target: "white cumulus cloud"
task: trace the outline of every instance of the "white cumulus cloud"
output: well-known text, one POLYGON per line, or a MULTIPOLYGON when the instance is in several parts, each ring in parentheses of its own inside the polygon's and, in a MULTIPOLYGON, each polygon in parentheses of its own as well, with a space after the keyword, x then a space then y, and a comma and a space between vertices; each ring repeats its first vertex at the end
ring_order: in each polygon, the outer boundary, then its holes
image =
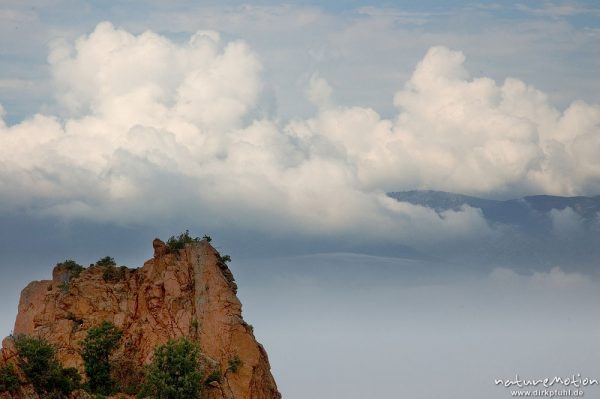
POLYGON ((399 203, 386 197, 385 191, 419 188, 431 188, 472 193, 521 193, 537 191, 560 194, 584 193, 600 186, 600 162, 593 151, 600 146, 600 108, 578 101, 562 112, 552 107, 544 94, 514 78, 499 84, 489 78, 471 78, 464 66, 464 54, 441 47, 433 47, 416 67, 411 78, 393 99, 399 113, 392 119, 384 119, 374 110, 363 106, 341 107, 332 102, 332 87, 315 74, 306 93, 319 109, 313 118, 281 121, 277 116, 254 118, 264 80, 258 56, 242 41, 225 42, 216 31, 199 31, 183 44, 149 31, 136 35, 102 22, 93 32, 72 42, 52 42, 49 60, 58 102, 63 110, 61 115, 35 115, 13 125, 0 124, 0 194, 5 212, 17 208, 43 213, 100 220, 135 222, 191 216, 206 224, 233 223, 241 226, 316 233, 363 233, 412 240, 455 236, 478 237, 491 232, 478 209, 465 208, 440 214, 425 208, 399 203))

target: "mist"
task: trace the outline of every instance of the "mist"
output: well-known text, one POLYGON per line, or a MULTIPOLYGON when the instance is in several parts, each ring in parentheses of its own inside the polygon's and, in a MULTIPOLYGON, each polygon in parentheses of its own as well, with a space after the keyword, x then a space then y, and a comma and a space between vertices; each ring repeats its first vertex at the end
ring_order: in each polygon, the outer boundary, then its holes
MULTIPOLYGON (((564 273, 558 268, 526 275, 518 274, 510 269, 495 269, 488 273, 465 273, 448 265, 444 268, 421 261, 360 256, 349 254, 329 254, 306 257, 268 259, 236 263, 234 270, 237 276, 246 319, 254 325, 257 338, 268 347, 272 369, 285 398, 358 398, 386 396, 392 391, 399 397, 426 398, 510 398, 510 389, 494 385, 494 379, 514 379, 516 375, 531 379, 578 374, 591 378, 600 376, 598 337, 600 325, 597 315, 600 310, 600 293, 598 281, 577 273, 564 273)), ((600 387, 585 388, 586 395, 593 395, 600 387)))

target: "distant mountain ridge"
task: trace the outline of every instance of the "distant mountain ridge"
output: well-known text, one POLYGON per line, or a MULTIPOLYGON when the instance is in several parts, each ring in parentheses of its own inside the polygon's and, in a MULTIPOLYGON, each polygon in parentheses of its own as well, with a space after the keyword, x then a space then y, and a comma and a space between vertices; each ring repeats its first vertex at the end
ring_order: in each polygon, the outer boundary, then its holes
POLYGON ((600 196, 588 197, 584 196, 568 197, 545 195, 537 195, 505 200, 486 199, 460 194, 438 191, 412 191, 388 193, 388 196, 399 201, 427 207, 440 213, 451 210, 458 211, 464 206, 480 209, 486 222, 495 234, 477 239, 468 246, 447 246, 445 251, 437 251, 438 245, 434 245, 429 249, 429 253, 441 259, 460 263, 508 265, 544 270, 546 268, 559 265, 566 270, 588 270, 600 274, 599 262, 600 256, 600 196))

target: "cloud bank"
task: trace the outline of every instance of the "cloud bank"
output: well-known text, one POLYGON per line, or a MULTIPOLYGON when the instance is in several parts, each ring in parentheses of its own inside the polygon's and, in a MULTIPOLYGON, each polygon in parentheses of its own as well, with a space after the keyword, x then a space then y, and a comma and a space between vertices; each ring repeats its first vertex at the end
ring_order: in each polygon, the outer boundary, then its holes
POLYGON ((393 119, 382 118, 375 110, 365 107, 341 107, 334 103, 331 86, 316 74, 311 80, 306 94, 319 110, 313 118, 282 121, 276 116, 259 114, 264 82, 259 57, 243 41, 225 41, 214 31, 199 31, 184 42, 177 42, 149 31, 136 36, 105 22, 72 43, 58 40, 51 45, 49 57, 57 101, 61 110, 57 115, 38 114, 10 126, 0 120, 0 194, 3 212, 22 210, 32 213, 126 223, 137 223, 191 217, 208 226, 228 223, 241 227, 320 234, 338 233, 414 239, 493 234, 478 210, 467 207, 442 214, 387 198, 385 191, 420 188, 506 196, 537 192, 557 194, 588 194, 600 191, 600 107, 577 100, 563 111, 554 108, 543 93, 512 77, 499 84, 489 78, 472 78, 464 67, 465 55, 441 46, 431 48, 393 99, 398 113, 393 119))

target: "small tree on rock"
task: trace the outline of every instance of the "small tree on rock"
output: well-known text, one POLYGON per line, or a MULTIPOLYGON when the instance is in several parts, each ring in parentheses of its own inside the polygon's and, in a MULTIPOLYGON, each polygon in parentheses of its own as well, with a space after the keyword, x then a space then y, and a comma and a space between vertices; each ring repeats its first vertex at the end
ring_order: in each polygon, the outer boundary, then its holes
POLYGON ((17 353, 19 366, 37 393, 43 396, 61 398, 69 395, 73 390, 78 388, 81 378, 76 369, 72 368, 63 368, 56 358, 56 350, 53 345, 44 339, 25 335, 20 335, 14 338, 15 346, 17 353))
POLYGON ((177 340, 171 340, 167 343, 159 347, 155 350, 153 362, 148 369, 144 386, 138 397, 151 397, 157 399, 196 399, 199 395, 201 391, 201 379, 202 375, 199 363, 201 353, 198 345, 186 338, 181 338, 177 340))
POLYGON ((91 392, 104 395, 108 395, 112 393, 114 385, 111 379, 111 372, 110 355, 118 346, 122 335, 121 331, 109 321, 104 321, 100 326, 88 329, 86 338, 81 342, 82 350, 82 355, 85 365, 85 369, 88 379, 89 388, 91 392))

